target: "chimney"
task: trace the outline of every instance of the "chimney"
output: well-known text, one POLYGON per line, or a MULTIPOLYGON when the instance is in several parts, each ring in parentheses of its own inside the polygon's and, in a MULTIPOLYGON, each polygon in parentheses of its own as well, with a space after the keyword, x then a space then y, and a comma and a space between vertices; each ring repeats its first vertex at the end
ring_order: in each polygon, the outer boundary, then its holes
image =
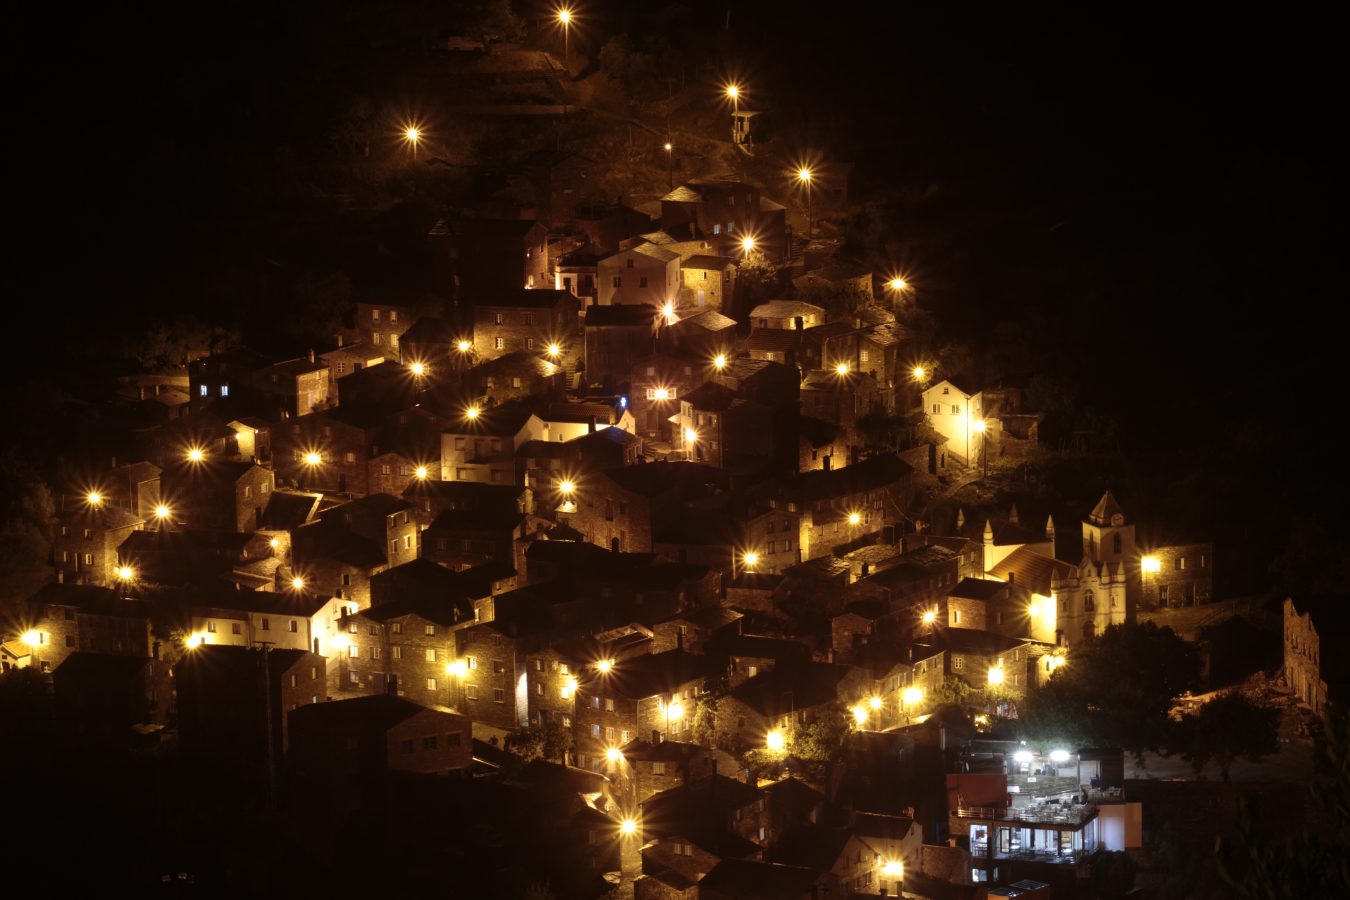
POLYGON ((308 360, 311 364, 315 362, 315 350, 311 347, 308 353, 308 360))

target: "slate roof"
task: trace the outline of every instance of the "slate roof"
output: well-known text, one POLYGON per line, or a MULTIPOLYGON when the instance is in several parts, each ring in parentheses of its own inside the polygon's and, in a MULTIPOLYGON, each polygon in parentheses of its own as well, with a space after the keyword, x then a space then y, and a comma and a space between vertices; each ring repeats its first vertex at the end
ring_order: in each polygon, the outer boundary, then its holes
POLYGON ((659 312, 657 307, 644 303, 632 303, 607 306, 592 306, 587 309, 585 315, 585 327, 651 327, 659 312))
MULTIPOLYGON (((606 675, 593 674, 589 678, 588 684, 594 684, 596 679, 603 679, 604 689, 608 693, 634 700, 669 693, 693 681, 701 680, 707 673, 708 664, 706 658, 677 649, 655 654, 645 654, 625 660, 606 675)), ((693 710, 687 710, 686 714, 692 716, 693 710)))
POLYGON ((848 673, 850 667, 826 663, 811 662, 802 665, 777 666, 748 680, 732 690, 731 695, 752 709, 769 718, 787 714, 792 709, 800 710, 836 701, 838 697, 838 685, 848 673))
POLYGON ((989 574, 995 577, 1010 581, 1035 593, 1050 597, 1052 579, 1067 578, 1075 571, 1071 564, 1060 561, 1023 545, 990 568, 989 574))
POLYGON ((1004 582, 966 577, 947 592, 949 597, 987 602, 994 599, 1006 591, 1007 586, 1004 582))
POLYGON ((821 307, 801 300, 773 300, 761 304, 751 309, 750 319, 765 318, 778 318, 791 319, 797 316, 815 316, 818 323, 823 323, 825 319, 825 310, 821 307))
POLYGON ((791 825, 765 853, 765 861, 798 865, 824 872, 832 868, 852 836, 851 832, 842 828, 832 828, 807 822, 791 825))
POLYGON ((1124 510, 1112 493, 1108 490, 1103 495, 1088 517, 1091 522, 1100 525, 1110 525, 1114 516, 1119 515, 1125 518, 1126 522, 1130 521, 1124 510))
POLYGON ((328 729, 374 728, 385 731, 429 708, 407 699, 386 694, 377 695, 303 705, 290 712, 292 722, 312 723, 317 722, 328 729))

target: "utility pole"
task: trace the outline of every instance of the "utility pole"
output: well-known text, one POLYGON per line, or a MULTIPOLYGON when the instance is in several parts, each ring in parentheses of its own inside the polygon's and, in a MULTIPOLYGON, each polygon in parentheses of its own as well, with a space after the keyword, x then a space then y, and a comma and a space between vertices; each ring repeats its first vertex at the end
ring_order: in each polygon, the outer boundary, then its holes
POLYGON ((255 641, 261 647, 262 657, 263 685, 265 704, 266 728, 266 743, 268 802, 269 808, 275 810, 277 803, 277 784, 270 674, 270 648, 274 642, 266 641, 255 641))

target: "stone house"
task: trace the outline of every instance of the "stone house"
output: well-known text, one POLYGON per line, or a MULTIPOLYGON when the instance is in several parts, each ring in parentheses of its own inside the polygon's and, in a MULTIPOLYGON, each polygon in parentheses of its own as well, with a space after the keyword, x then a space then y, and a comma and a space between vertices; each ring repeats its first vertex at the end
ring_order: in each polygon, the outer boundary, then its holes
POLYGON ((393 354, 386 355, 386 351, 369 342, 361 342, 341 344, 335 349, 319 354, 319 359, 328 366, 329 374, 328 396, 335 399, 339 397, 337 382, 347 376, 382 363, 393 354))
POLYGON ((400 337, 414 321, 414 313, 409 307, 386 304, 356 303, 355 327, 351 335, 352 342, 372 344, 378 351, 394 359, 398 358, 400 337))
POLYGON ((197 461, 183 460, 167 466, 161 476, 162 497, 172 511, 172 520, 176 527, 187 529, 229 531, 251 533, 260 527, 262 511, 266 508, 275 487, 275 476, 272 470, 247 462, 208 459, 197 461))
POLYGON ((547 245, 547 230, 544 224, 533 219, 507 219, 483 217, 445 217, 430 230, 432 239, 444 244, 450 265, 450 275, 457 297, 473 300, 500 291, 518 290, 524 288, 542 288, 551 283, 547 245))
POLYGON ((710 365, 718 356, 729 357, 734 354, 738 342, 735 321, 715 310, 707 310, 682 317, 665 329, 665 340, 679 351, 702 360, 704 366, 710 365))
POLYGON ((442 481, 474 481, 488 484, 509 485, 518 483, 516 453, 525 442, 545 437, 544 422, 527 407, 513 405, 484 409, 471 417, 467 415, 446 425, 441 438, 442 481))
POLYGON ((316 409, 325 407, 329 401, 330 372, 327 363, 315 359, 312 351, 309 357, 286 360, 255 370, 252 377, 256 391, 266 405, 268 419, 285 419, 308 415, 316 409))
POLYGON ((581 354, 580 327, 581 304, 577 297, 568 291, 549 288, 529 290, 499 290, 475 298, 473 348, 480 360, 492 359, 511 353, 522 352, 542 357, 566 369, 573 369, 581 354), (548 352, 555 344, 558 351, 556 355, 548 352))
POLYGON ((667 303, 677 303, 681 292, 682 282, 680 258, 678 254, 652 243, 639 243, 627 249, 600 259, 597 264, 598 302, 599 306, 637 305, 644 304, 659 309, 667 303))
POLYGON ((48 675, 75 652, 109 654, 139 658, 158 657, 158 643, 153 638, 150 621, 151 607, 147 602, 101 586, 52 583, 46 585, 30 598, 16 617, 19 640, 29 651, 29 665, 48 675))
POLYGON ((752 308, 749 319, 753 329, 792 330, 800 331, 825 324, 826 314, 823 308, 804 301, 794 300, 772 300, 752 308))
POLYGON ((635 419, 637 433, 648 439, 667 441, 672 439, 671 417, 679 411, 680 398, 706 382, 712 370, 710 361, 687 354, 661 352, 635 360, 625 378, 629 385, 630 407, 635 419))
POLYGON ((677 307, 697 313, 709 310, 729 315, 734 309, 733 299, 737 264, 733 258, 704 254, 696 254, 682 259, 680 263, 680 288, 677 307))
POLYGON ((706 660, 680 650, 638 656, 623 661, 608 672, 586 671, 579 676, 576 689, 574 734, 578 766, 601 772, 607 749, 621 747, 638 738, 650 739, 654 743, 664 740, 687 738, 692 727, 695 704, 700 696, 707 671, 706 660))
POLYGON ((488 405, 495 405, 539 395, 559 395, 565 386, 562 368, 536 352, 518 351, 477 364, 465 374, 465 383, 474 396, 485 400, 488 405))
POLYGON ((189 404, 193 412, 200 412, 212 404, 222 400, 248 398, 254 386, 253 374, 260 368, 267 365, 268 360, 258 353, 243 347, 236 347, 193 360, 189 364, 189 404))
POLYGON ((118 548, 132 532, 145 526, 145 519, 107 501, 96 504, 84 500, 71 502, 58 515, 53 529, 51 555, 57 569, 59 580, 65 583, 112 586, 117 582, 118 548))
POLYGON ((460 775, 472 766, 471 721, 464 716, 447 710, 430 708, 398 696, 380 695, 302 706, 288 715, 291 738, 287 761, 289 770, 303 795, 308 791, 345 791, 362 784, 380 780, 394 772, 428 775, 460 775))
POLYGON ((586 311, 584 326, 585 344, 585 383, 589 385, 606 385, 615 389, 627 380, 636 360, 648 357, 657 349, 657 327, 663 320, 657 307, 645 304, 625 304, 623 305, 590 307, 586 311))

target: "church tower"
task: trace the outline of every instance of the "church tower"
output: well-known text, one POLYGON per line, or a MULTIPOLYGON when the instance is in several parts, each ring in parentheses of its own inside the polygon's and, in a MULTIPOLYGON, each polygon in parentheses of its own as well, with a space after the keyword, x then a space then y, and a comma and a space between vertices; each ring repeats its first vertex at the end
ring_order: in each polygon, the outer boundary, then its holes
POLYGON ((1068 577, 1052 579, 1052 590, 1059 606, 1057 627, 1062 641, 1071 647, 1091 638, 1110 625, 1134 621, 1140 594, 1140 577, 1134 525, 1113 495, 1108 490, 1082 524, 1082 559, 1074 573, 1068 577))

